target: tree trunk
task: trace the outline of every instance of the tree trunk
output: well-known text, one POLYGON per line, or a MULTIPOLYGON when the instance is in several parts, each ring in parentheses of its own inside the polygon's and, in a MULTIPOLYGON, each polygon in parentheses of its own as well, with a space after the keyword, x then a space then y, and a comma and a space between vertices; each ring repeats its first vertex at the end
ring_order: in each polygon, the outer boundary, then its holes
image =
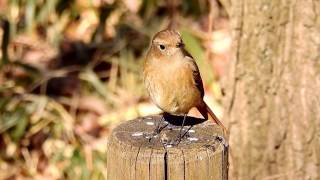
POLYGON ((320 179, 320 0, 260 0, 231 0, 230 14, 233 33, 233 53, 228 76, 225 82, 226 95, 225 102, 225 120, 229 123, 230 133, 230 147, 231 179, 320 179))

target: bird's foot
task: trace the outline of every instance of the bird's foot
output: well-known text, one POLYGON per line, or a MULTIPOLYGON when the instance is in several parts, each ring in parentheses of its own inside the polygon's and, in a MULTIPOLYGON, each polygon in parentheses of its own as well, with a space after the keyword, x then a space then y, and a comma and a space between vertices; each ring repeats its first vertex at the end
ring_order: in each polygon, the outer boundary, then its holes
POLYGON ((154 138, 157 138, 160 134, 162 130, 168 126, 168 124, 166 124, 160 127, 157 127, 152 133, 148 133, 146 137, 150 143, 154 138))
POLYGON ((147 138, 149 143, 154 139, 158 136, 157 135, 153 133, 146 133, 145 136, 146 140, 147 138))
POLYGON ((181 130, 175 140, 173 140, 169 143, 167 143, 173 146, 176 146, 180 144, 181 141, 185 138, 186 138, 190 137, 189 130, 193 127, 191 126, 186 130, 184 131, 183 129, 181 130))
POLYGON ((160 126, 160 125, 155 129, 153 133, 155 136, 160 134, 162 130, 168 126, 168 123, 164 124, 166 125, 160 126))

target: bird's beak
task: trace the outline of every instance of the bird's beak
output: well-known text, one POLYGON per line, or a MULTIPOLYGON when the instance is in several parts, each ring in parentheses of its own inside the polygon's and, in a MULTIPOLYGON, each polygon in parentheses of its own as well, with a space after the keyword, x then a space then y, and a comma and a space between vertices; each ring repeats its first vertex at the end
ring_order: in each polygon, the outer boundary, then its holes
POLYGON ((183 42, 179 42, 176 46, 178 48, 183 48, 184 47, 184 43, 183 42))

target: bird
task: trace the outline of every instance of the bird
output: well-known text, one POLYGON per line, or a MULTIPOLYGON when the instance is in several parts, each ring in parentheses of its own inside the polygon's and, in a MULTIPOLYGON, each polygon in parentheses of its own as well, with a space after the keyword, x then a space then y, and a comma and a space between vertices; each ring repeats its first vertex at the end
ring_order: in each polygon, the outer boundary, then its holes
MULTIPOLYGON (((222 128, 225 134, 227 131, 223 124, 219 120, 203 99, 204 95, 204 88, 200 72, 195 60, 186 49, 183 41, 179 32, 173 29, 166 29, 156 33, 152 39, 151 44, 145 58, 143 66, 143 81, 149 95, 153 103, 165 113, 175 115, 184 116, 183 122, 180 131, 180 141, 181 139, 181 132, 187 115, 191 108, 195 107, 206 120, 209 117, 222 128)), ((157 127, 157 131, 159 131, 159 127, 157 127)))

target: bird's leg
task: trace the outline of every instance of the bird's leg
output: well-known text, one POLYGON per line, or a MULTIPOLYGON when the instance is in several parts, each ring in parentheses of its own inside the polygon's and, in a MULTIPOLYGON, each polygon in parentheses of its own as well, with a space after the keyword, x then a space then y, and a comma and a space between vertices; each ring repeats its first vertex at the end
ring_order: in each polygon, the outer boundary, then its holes
POLYGON ((161 130, 165 128, 168 124, 165 125, 161 127, 161 125, 164 120, 164 116, 163 114, 160 120, 161 121, 158 121, 156 129, 154 130, 154 134, 157 135, 161 132, 161 130))
MULTIPOLYGON (((193 126, 192 124, 183 134, 182 137, 185 137, 189 131, 193 126)), ((189 137, 191 135, 186 136, 189 137)))
POLYGON ((160 133, 164 128, 168 126, 168 124, 166 124, 163 126, 161 126, 161 125, 165 118, 164 119, 164 115, 162 115, 161 119, 158 121, 155 129, 152 134, 148 137, 149 142, 151 142, 152 139, 159 134, 160 134, 160 133))
MULTIPOLYGON (((184 133, 182 134, 183 129, 187 115, 188 114, 184 114, 183 122, 182 123, 179 133, 178 137, 175 143, 177 146, 179 144, 181 140, 184 136, 186 133, 184 133)), ((187 131, 188 133, 189 128, 187 131)))

